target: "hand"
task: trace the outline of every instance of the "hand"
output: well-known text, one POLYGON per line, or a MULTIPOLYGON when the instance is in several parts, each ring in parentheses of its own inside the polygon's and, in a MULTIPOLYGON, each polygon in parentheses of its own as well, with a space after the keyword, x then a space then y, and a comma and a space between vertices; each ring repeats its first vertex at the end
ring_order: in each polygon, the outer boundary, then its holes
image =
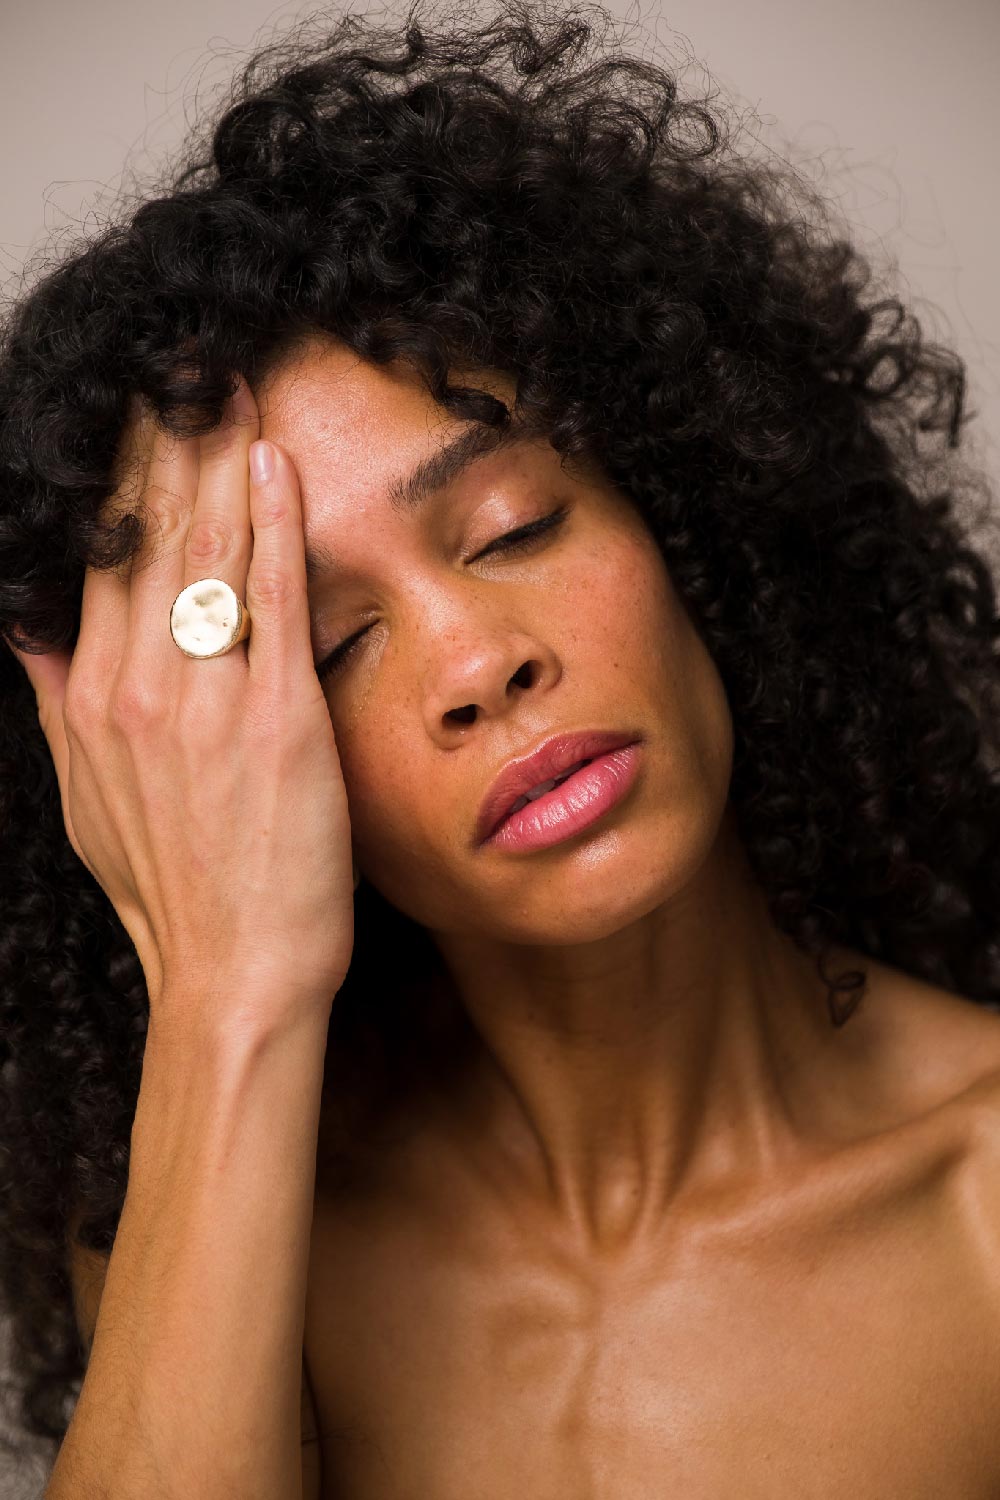
MULTIPOLYGON (((127 581, 111 570, 86 569, 79 640, 73 652, 16 653, 32 683, 60 787, 65 826, 72 847, 108 896, 136 948, 149 988, 151 1016, 184 1025, 271 1029, 308 1012, 327 1013, 346 975, 353 947, 353 872, 347 799, 329 711, 311 657, 299 481, 289 456, 273 443, 274 477, 254 483, 247 458, 260 429, 256 401, 242 378, 219 427, 203 438, 179 440, 161 431, 145 408, 138 408, 123 436, 142 462, 144 505, 153 515, 127 581), (246 602, 252 618, 250 638, 218 658, 187 658, 169 635, 170 607, 182 587, 207 575, 223 578, 246 602)), ((123 510, 121 488, 110 498, 111 511, 123 510)))

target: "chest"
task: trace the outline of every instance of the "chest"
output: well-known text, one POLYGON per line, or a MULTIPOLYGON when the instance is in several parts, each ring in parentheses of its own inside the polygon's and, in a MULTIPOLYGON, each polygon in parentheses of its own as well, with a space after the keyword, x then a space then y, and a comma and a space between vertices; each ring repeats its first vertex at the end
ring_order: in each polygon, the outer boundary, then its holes
POLYGON ((994 1435, 1000 1390, 992 1301, 956 1227, 955 1205, 946 1194, 899 1209, 862 1211, 813 1230, 781 1221, 711 1237, 670 1235, 627 1271, 607 1273, 540 1249, 537 1240, 472 1216, 472 1205, 458 1202, 433 1232, 409 1217, 346 1216, 317 1209, 308 1295, 306 1351, 316 1388, 326 1500, 613 1500, 682 1495, 688 1500, 796 1495, 797 1500, 937 1500, 944 1494, 984 1500, 1000 1492, 1000 1448, 994 1435))

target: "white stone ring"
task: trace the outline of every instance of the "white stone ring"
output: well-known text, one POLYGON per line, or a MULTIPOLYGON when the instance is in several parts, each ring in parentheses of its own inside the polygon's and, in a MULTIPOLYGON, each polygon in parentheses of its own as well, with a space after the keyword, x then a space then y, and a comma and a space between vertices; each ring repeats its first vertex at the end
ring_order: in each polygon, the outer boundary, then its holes
POLYGON ((217 578, 204 578, 189 584, 175 597, 170 614, 170 630, 173 640, 185 655, 198 659, 206 659, 222 655, 250 636, 251 618, 246 607, 229 584, 217 578))

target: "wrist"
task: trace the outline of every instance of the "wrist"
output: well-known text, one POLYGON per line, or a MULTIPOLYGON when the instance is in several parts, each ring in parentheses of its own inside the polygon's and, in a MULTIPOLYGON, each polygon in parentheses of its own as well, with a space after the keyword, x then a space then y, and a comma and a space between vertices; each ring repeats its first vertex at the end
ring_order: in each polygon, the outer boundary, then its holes
POLYGON ((287 1037, 303 1036, 324 1046, 332 1007, 332 998, 320 1000, 287 990, 280 992, 252 981, 229 979, 208 980, 191 978, 182 985, 171 983, 150 996, 150 1012, 146 1045, 184 1055, 190 1062, 235 1060, 253 1055, 287 1037))

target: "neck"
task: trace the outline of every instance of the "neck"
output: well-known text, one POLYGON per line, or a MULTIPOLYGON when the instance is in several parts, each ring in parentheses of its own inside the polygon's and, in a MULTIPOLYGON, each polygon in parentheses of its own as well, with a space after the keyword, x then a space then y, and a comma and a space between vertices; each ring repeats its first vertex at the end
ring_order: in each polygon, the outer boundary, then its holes
POLYGON ((562 946, 501 945, 450 933, 436 936, 456 998, 476 1037, 459 1102, 468 1128, 501 1155, 517 1193, 538 1199, 573 1239, 591 1246, 615 1246, 651 1234, 677 1202, 746 1188, 802 1154, 840 1107, 837 1080, 855 1038, 832 1028, 815 962, 774 926, 727 821, 715 850, 692 884, 625 928, 595 942, 562 946))

